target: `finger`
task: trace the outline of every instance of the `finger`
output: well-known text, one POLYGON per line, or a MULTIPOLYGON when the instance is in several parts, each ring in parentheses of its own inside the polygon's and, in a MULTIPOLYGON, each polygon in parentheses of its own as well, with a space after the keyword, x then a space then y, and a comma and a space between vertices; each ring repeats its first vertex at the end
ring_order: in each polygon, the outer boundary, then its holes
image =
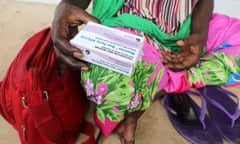
POLYGON ((73 38, 78 32, 78 27, 76 26, 69 26, 69 34, 67 40, 69 40, 73 38))
POLYGON ((77 19, 79 23, 84 23, 85 24, 90 21, 92 22, 99 23, 99 21, 100 20, 96 19, 97 18, 93 16, 86 12, 85 10, 81 9, 79 10, 81 11, 73 15, 76 16, 76 20, 77 19))
POLYGON ((166 52, 166 51, 162 49, 159 49, 158 52, 160 52, 163 56, 166 52))
POLYGON ((202 43, 203 41, 203 40, 200 34, 192 34, 187 37, 181 40, 179 40, 177 41, 177 45, 181 47, 186 47, 196 44, 202 43))
POLYGON ((198 63, 198 61, 196 57, 193 57, 196 59, 186 60, 184 61, 183 64, 184 65, 186 69, 190 68, 194 66, 198 63))
POLYGON ((169 63, 165 66, 174 71, 179 71, 187 69, 186 68, 186 66, 184 64, 180 63, 169 63))
POLYGON ((181 63, 186 67, 184 68, 189 68, 194 66, 198 63, 199 59, 199 56, 194 54, 195 55, 191 54, 193 55, 190 55, 184 59, 185 60, 181 63))
POLYGON ((89 69, 89 67, 87 63, 74 58, 71 56, 67 56, 61 53, 62 52, 58 49, 55 49, 56 55, 58 60, 61 61, 74 68, 79 69, 83 71, 88 71, 89 69))
POLYGON ((192 46, 190 46, 190 50, 193 55, 196 55, 200 57, 202 53, 203 47, 202 45, 197 45, 196 47, 192 46))
POLYGON ((183 61, 184 59, 184 57, 180 54, 169 54, 171 55, 166 55, 165 58, 167 59, 168 63, 179 63, 183 61))
POLYGON ((129 126, 126 126, 124 131, 123 136, 124 139, 126 144, 133 144, 135 140, 135 135, 136 125, 128 124, 125 124, 129 126))
POLYGON ((178 62, 178 63, 182 63, 184 60, 185 56, 183 55, 179 55, 177 56, 178 62))
POLYGON ((176 63, 181 63, 185 58, 187 54, 188 53, 182 52, 181 52, 174 55, 176 56, 171 58, 176 60, 174 60, 175 62, 176 63))
MULTIPOLYGON (((77 27, 71 27, 67 25, 69 24, 65 23, 60 23, 57 28, 52 28, 52 40, 54 44, 54 47, 55 45, 57 49, 58 48, 63 52, 61 53, 68 54, 68 55, 73 53, 72 52, 71 50, 74 49, 74 47, 71 46, 69 42, 70 39, 76 34, 78 30, 77 31, 77 27)), ((80 50, 76 48, 75 49, 75 51, 79 51, 80 53, 80 50)))
POLYGON ((61 13, 63 9, 66 10, 63 12, 67 14, 67 18, 66 16, 68 22, 73 25, 75 24, 78 25, 85 23, 87 23, 89 21, 100 23, 99 22, 98 20, 83 9, 80 8, 76 6, 71 4, 65 3, 65 5, 60 5, 56 10, 56 14, 57 14, 61 13), (63 6, 64 8, 62 8, 63 6))
POLYGON ((199 61, 201 53, 201 49, 198 47, 190 47, 190 50, 191 52, 183 57, 181 58, 183 59, 178 61, 180 62, 172 63, 168 62, 168 63, 164 65, 167 67, 175 71, 179 71, 185 69, 187 69, 191 67, 196 65, 199 61))
POLYGON ((126 141, 125 140, 125 144, 134 144, 135 142, 135 138, 130 139, 132 140, 126 141))
POLYGON ((177 43, 178 46, 183 47, 185 44, 184 40, 178 40, 177 43))
POLYGON ((193 59, 194 58, 190 59, 192 58, 187 59, 185 58, 182 62, 174 63, 167 63, 165 66, 174 71, 179 71, 184 70, 189 68, 193 65, 194 65, 195 62, 192 61, 193 59))
POLYGON ((124 120, 122 120, 116 129, 116 132, 117 134, 122 136, 122 135, 124 131, 124 120))
POLYGON ((75 52, 79 53, 79 57, 76 58, 81 58, 82 56, 81 50, 77 48, 72 46, 69 42, 69 41, 64 38, 61 38, 59 35, 58 38, 56 38, 54 42, 55 48, 56 49, 62 50, 61 51, 61 52, 69 56, 73 56, 74 51, 75 52))
POLYGON ((177 63, 181 64, 184 60, 185 58, 189 56, 190 52, 186 52, 182 51, 181 52, 176 54, 166 53, 167 52, 163 53, 164 55, 162 59, 162 61, 165 65, 167 63, 172 66, 173 65, 177 64, 177 63))
POLYGON ((119 139, 121 143, 121 144, 125 144, 124 138, 123 138, 121 133, 119 133, 117 134, 119 139))
POLYGON ((84 63, 81 61, 78 60, 83 56, 80 50, 81 49, 76 48, 71 45, 70 44, 68 40, 63 36, 62 38, 60 34, 59 36, 55 37, 54 44, 55 45, 54 50, 55 48, 56 55, 58 59, 64 62, 68 65, 75 68, 81 69, 83 71, 87 71, 89 69, 86 63, 84 63))
POLYGON ((73 56, 74 51, 75 52, 77 52, 80 54, 75 58, 80 58, 81 53, 80 49, 76 48, 71 45, 70 45, 69 41, 77 32, 77 27, 71 27, 66 24, 67 23, 62 23, 60 24, 59 24, 58 28, 52 29, 52 39, 55 47, 55 51, 57 48, 60 52, 61 50, 60 54, 64 54, 68 56, 73 56))
POLYGON ((159 50, 159 51, 163 57, 162 56, 162 60, 161 58, 163 64, 167 63, 169 61, 165 58, 166 54, 166 51, 164 50, 159 50))
POLYGON ((118 138, 121 144, 125 144, 125 142, 121 135, 117 134, 118 136, 118 138))
POLYGON ((169 62, 177 62, 178 60, 177 56, 175 55, 177 54, 171 54, 170 52, 166 51, 162 53, 163 57, 163 61, 168 63, 169 62))

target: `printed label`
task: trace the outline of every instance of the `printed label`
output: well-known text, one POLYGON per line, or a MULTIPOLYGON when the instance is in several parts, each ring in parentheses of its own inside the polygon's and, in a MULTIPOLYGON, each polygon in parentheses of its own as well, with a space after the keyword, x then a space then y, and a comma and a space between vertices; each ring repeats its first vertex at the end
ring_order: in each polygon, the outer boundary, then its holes
POLYGON ((74 46, 80 49, 84 55, 83 60, 114 71, 123 74, 130 76, 134 69, 136 63, 139 59, 139 56, 141 53, 144 42, 144 38, 133 34, 131 34, 115 29, 98 24, 91 22, 89 22, 74 38, 69 41, 74 46))

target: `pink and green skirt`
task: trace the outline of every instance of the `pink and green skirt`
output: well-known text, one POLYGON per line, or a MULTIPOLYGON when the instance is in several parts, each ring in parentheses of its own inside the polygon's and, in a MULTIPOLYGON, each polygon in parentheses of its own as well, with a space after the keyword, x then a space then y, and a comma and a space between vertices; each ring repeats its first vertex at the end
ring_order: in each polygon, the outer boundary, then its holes
MULTIPOLYGON (((169 93, 180 93, 188 90, 192 88, 199 88, 207 85, 228 86, 238 85, 240 81, 240 20, 226 16, 217 14, 214 14, 210 22, 208 39, 206 47, 206 54, 198 65, 187 70, 179 72, 174 72, 164 67, 161 61, 162 56, 155 47, 146 42, 145 43, 143 49, 143 54, 141 60, 137 64, 134 73, 131 77, 114 72, 92 64, 89 72, 83 72, 81 81, 85 88, 88 99, 97 104, 97 107, 95 117, 96 122, 105 136, 109 135, 119 122, 124 119, 124 115, 126 112, 130 112, 138 110, 145 110, 150 107, 154 95, 158 90, 163 89, 169 93)), ((124 31, 128 31, 126 28, 124 31)))

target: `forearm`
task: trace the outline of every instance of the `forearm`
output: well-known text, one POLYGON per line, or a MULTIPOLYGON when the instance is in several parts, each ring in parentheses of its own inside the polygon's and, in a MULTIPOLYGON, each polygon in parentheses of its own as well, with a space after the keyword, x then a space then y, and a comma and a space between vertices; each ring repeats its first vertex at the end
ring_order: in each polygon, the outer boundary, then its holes
POLYGON ((62 2, 65 2, 73 5, 78 7, 82 9, 86 9, 88 6, 91 0, 62 0, 62 2))
POLYGON ((211 17, 213 10, 214 0, 199 0, 199 1, 195 7, 193 11, 192 18, 191 33, 194 34, 201 34, 203 36, 203 40, 206 41, 208 33, 208 29, 209 21, 211 17))

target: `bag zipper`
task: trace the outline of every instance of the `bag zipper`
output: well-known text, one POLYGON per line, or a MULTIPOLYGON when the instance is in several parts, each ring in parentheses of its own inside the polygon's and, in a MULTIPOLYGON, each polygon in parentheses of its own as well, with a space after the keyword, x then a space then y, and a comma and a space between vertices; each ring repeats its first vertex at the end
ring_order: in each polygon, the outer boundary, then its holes
POLYGON ((26 108, 24 110, 23 108, 22 116, 23 114, 22 124, 21 124, 22 138, 25 144, 26 143, 27 144, 28 142, 27 128, 28 128, 27 122, 30 115, 30 111, 26 108))

